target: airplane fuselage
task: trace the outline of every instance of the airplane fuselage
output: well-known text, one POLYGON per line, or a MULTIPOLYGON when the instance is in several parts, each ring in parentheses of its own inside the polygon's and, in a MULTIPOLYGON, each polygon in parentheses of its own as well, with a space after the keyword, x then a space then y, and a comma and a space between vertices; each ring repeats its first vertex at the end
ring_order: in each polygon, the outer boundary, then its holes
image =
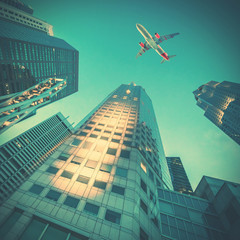
POLYGON ((164 51, 155 41, 149 33, 142 25, 138 24, 136 26, 138 30, 142 35, 150 46, 161 56, 165 59, 168 60, 169 60, 167 53, 165 52, 164 51))

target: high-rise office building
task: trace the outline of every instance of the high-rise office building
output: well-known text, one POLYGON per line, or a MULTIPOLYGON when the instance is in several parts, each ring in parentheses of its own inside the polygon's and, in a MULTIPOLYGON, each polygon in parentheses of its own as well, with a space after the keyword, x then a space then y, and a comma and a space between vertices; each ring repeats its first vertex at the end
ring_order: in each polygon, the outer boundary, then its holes
POLYGON ((34 17, 30 14, 23 11, 13 4, 15 2, 20 3, 20 1, 1 1, 0 4, 0 85, 0 96, 23 91, 49 78, 54 78, 65 79, 67 82, 67 87, 51 99, 51 101, 55 101, 78 91, 78 51, 63 40, 52 36, 52 26, 34 17))
POLYGON ((0 204, 7 198, 9 197, 11 193, 25 181, 38 167, 42 165, 47 158, 72 134, 73 128, 62 114, 58 113, 39 124, 28 130, 22 134, 16 137, 10 141, 0 146, 0 176, 1 180, 0 187, 0 204))
POLYGON ((195 195, 206 199, 212 203, 218 215, 224 230, 226 231, 226 239, 238 240, 240 235, 240 199, 240 184, 235 183, 214 178, 207 176, 203 176, 195 191, 195 195))
POLYGON ((86 117, 84 121, 64 143, 15 191, 11 197, 0 206, 0 233, 3 239, 9 240, 14 239, 67 239, 73 240, 82 239, 86 240, 111 239, 124 240, 128 239, 153 240, 157 239, 170 240, 175 239, 194 240, 220 240, 227 239, 221 222, 212 202, 202 198, 172 191, 172 184, 151 101, 143 88, 132 84, 128 85, 122 85, 114 91, 86 117))
POLYGON ((166 157, 169 170, 173 186, 174 191, 187 194, 192 194, 193 192, 192 188, 186 173, 181 160, 180 157, 166 157))
POLYGON ((0 0, 1 3, 6 5, 8 7, 13 7, 14 9, 18 9, 24 12, 29 14, 33 14, 33 10, 31 6, 25 4, 21 1, 17 0, 0 0))
POLYGON ((25 4, 21 1, 17 0, 0 0, 0 18, 4 19, 8 21, 12 22, 29 27, 36 30, 44 32, 51 36, 53 36, 53 26, 44 21, 33 16, 33 10, 30 6, 25 4))
POLYGON ((7 225, 0 228, 0 233, 4 232, 4 239, 28 239, 34 230, 37 239, 41 234, 43 239, 51 239, 52 235, 59 236, 63 239, 99 239, 147 239, 159 239, 161 232, 159 226, 159 218, 157 196, 157 186, 164 188, 172 189, 171 181, 151 101, 143 88, 132 84, 128 85, 122 85, 111 94, 107 98, 76 132, 63 143, 25 182, 1 207, 1 220, 7 223, 14 218, 17 222, 11 226, 7 225))
POLYGON ((197 101, 197 105, 205 111, 204 115, 217 126, 237 143, 240 144, 240 84, 225 81, 221 83, 213 81, 208 82, 208 83, 201 86, 195 91, 193 93, 197 101))

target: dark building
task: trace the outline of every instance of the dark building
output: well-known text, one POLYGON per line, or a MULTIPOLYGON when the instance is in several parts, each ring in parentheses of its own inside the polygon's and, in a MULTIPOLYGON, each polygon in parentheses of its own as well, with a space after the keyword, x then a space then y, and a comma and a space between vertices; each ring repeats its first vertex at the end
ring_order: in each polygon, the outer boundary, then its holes
POLYGON ((78 51, 62 39, 53 37, 52 26, 13 6, 13 2, 20 5, 19 1, 2 1, 0 4, 0 85, 0 96, 23 91, 49 78, 67 79, 67 87, 50 100, 53 101, 60 99, 78 91, 78 51))
POLYGON ((173 186, 174 191, 187 194, 192 194, 193 191, 190 183, 184 168, 181 160, 180 157, 166 157, 169 170, 173 186))
POLYGON ((25 4, 22 2, 18 0, 0 0, 0 2, 4 3, 15 8, 20 10, 29 14, 33 14, 33 10, 30 6, 25 4))
POLYGON ((194 193, 195 195, 203 198, 208 200, 213 204, 214 208, 218 215, 224 230, 226 231, 226 239, 238 240, 240 235, 240 184, 235 183, 214 178, 207 176, 203 176, 194 193))
POLYGON ((9 197, 11 193, 19 187, 38 167, 42 165, 45 161, 72 133, 73 128, 62 114, 58 113, 20 135, 11 140, 0 147, 0 176, 1 180, 0 187, 0 204, 9 197))
POLYGON ((237 143, 240 144, 240 84, 231 82, 225 81, 221 83, 213 81, 208 82, 208 83, 201 86, 196 90, 193 93, 197 102, 197 105, 204 110, 204 116, 206 117, 218 127, 230 137, 237 143))

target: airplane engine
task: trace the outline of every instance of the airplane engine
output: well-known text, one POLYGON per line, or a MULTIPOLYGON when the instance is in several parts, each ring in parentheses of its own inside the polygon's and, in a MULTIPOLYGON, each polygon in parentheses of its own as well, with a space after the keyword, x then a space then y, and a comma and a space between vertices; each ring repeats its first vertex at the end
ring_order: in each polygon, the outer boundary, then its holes
POLYGON ((160 37, 161 36, 157 33, 155 33, 155 37, 159 39, 160 37))
POLYGON ((139 42, 139 45, 143 48, 144 48, 144 44, 141 42, 139 42))

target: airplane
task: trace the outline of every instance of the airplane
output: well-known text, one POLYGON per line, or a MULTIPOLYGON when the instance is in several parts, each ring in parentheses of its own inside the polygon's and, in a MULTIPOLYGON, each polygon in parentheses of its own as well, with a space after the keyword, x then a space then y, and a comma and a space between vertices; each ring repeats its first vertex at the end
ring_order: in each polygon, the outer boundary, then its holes
POLYGON ((179 35, 179 33, 175 33, 167 35, 161 36, 157 33, 156 32, 154 37, 152 37, 149 33, 142 25, 138 24, 136 24, 136 26, 139 32, 142 34, 146 41, 144 42, 146 43, 139 42, 139 44, 141 47, 141 48, 136 57, 137 58, 142 55, 146 51, 152 48, 161 56, 163 57, 163 60, 160 62, 162 63, 166 61, 169 61, 169 59, 175 57, 176 55, 167 56, 169 55, 158 45, 162 42, 169 39, 175 37, 173 36, 179 35))

